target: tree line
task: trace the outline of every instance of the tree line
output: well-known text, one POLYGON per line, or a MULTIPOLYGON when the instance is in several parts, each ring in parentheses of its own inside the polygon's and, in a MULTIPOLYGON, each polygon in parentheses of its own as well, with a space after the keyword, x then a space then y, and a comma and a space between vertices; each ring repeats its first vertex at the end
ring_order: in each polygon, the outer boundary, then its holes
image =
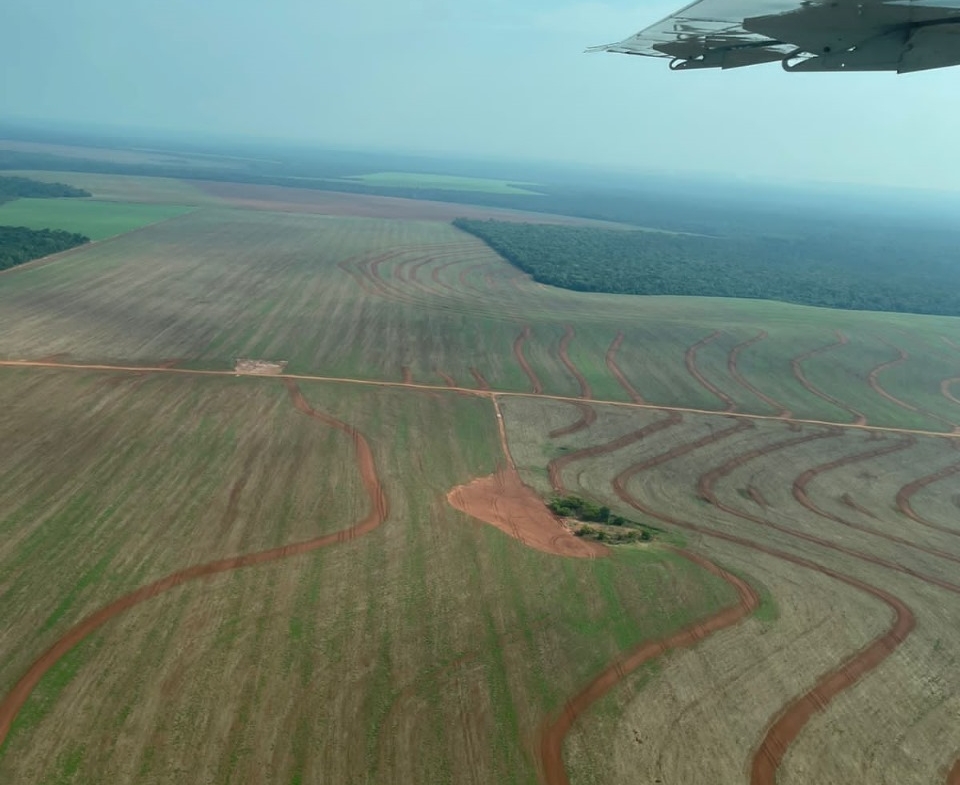
POLYGON ((79 234, 64 231, 47 229, 34 230, 23 227, 0 226, 0 271, 29 261, 66 250, 90 242, 89 238, 79 234))
POLYGON ((47 183, 16 176, 0 176, 0 203, 20 198, 51 198, 74 197, 91 197, 91 193, 83 189, 60 183, 47 183))
POLYGON ((724 237, 659 232, 457 219, 454 225, 486 242, 492 249, 540 283, 578 291, 646 295, 674 295, 766 299, 806 305, 846 309, 960 315, 960 268, 955 247, 932 241, 923 247, 893 246, 884 242, 880 233, 872 239, 861 234, 847 235, 841 231, 810 237, 733 235, 724 237))

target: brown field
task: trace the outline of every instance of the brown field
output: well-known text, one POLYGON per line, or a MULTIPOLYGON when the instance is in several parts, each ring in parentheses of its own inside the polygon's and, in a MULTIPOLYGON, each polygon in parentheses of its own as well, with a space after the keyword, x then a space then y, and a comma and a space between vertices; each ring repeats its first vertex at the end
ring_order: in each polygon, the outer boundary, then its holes
POLYGON ((203 185, 208 197, 255 209, 210 207, 0 277, 0 782, 175 782, 187 771, 199 782, 238 782, 715 783, 951 783, 959 782, 960 524, 957 517, 960 330, 958 319, 820 311, 764 302, 606 296, 560 291, 537 285, 449 224, 437 205, 308 191, 203 185), (574 538, 536 499, 575 492, 662 532, 653 545, 605 547, 574 538))

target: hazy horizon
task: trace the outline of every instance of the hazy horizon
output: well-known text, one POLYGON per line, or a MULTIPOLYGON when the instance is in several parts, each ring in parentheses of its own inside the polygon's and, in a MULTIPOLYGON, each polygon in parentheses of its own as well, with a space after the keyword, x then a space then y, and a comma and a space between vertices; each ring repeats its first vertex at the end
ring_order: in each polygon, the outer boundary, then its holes
POLYGON ((606 169, 724 177, 747 181, 842 184, 957 191, 960 163, 945 154, 960 131, 960 110, 945 98, 960 74, 956 68, 900 77, 890 74, 787 74, 775 66, 720 72, 671 73, 665 61, 581 52, 587 46, 621 39, 681 6, 681 0, 658 0, 643 6, 622 2, 549 4, 545 0, 388 3, 368 0, 335 7, 290 0, 272 8, 215 0, 200 7, 178 0, 160 6, 144 1, 95 0, 80 7, 59 0, 15 3, 0 14, 0 80, 5 98, 2 119, 25 119, 108 128, 151 129, 157 133, 254 138, 324 147, 599 167, 606 169))

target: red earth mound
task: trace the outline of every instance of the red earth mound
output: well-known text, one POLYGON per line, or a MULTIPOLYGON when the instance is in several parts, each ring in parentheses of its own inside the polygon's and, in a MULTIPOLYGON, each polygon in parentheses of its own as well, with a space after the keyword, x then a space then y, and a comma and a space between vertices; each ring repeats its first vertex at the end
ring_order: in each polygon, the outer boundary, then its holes
POLYGON ((579 558, 592 558, 608 555, 608 548, 598 543, 578 538, 565 528, 531 489, 524 485, 517 472, 511 469, 501 469, 496 474, 476 479, 465 485, 455 487, 447 495, 448 502, 457 509, 494 526, 532 548, 551 554, 579 558))

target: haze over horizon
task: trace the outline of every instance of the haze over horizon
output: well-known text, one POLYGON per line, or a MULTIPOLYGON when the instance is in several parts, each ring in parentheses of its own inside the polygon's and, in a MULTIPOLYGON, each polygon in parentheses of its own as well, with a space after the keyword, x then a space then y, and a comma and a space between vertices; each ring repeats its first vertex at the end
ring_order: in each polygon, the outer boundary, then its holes
POLYGON ((945 153, 960 133, 960 108, 946 99, 960 74, 952 68, 900 77, 890 74, 786 74, 775 66, 720 72, 671 73, 665 61, 583 53, 584 47, 621 39, 677 9, 683 1, 551 3, 544 0, 362 1, 339 5, 287 0, 274 6, 217 0, 206 3, 94 0, 78 6, 61 0, 15 1, 0 13, 0 87, 4 96, 3 119, 28 118, 71 123, 296 140, 322 145, 500 158, 781 181, 814 181, 957 191, 960 162, 945 153))

